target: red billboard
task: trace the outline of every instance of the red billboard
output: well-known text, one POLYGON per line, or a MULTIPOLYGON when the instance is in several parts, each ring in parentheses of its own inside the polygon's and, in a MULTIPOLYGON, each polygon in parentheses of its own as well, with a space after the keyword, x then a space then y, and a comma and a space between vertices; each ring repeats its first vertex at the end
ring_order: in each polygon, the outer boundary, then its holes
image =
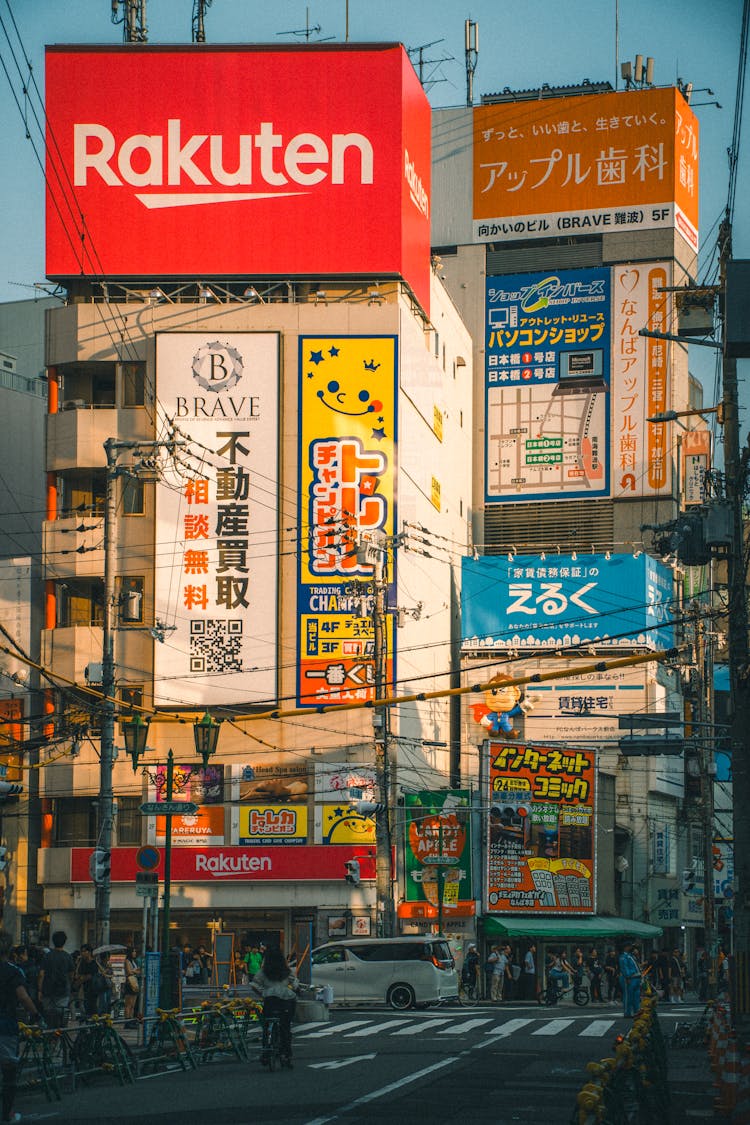
POLYGON ((275 49, 259 47, 48 47, 46 56, 47 170, 47 275, 54 279, 91 276, 125 279, 323 276, 403 276, 429 312, 430 105, 402 46, 389 43, 378 47, 342 46, 275 49), (71 236, 69 207, 59 203, 60 184, 69 185, 86 230, 71 236))
MULTIPOLYGON (((282 845, 263 847, 183 847, 172 850, 171 878, 174 882, 303 881, 340 881, 344 879, 346 860, 359 859, 362 880, 370 880, 375 878, 375 862, 373 848, 359 849, 354 846, 305 845, 289 848, 282 845)), ((139 848, 112 848, 111 855, 111 879, 113 883, 134 883, 139 868, 136 859, 139 848)), ((89 863, 93 848, 71 848, 71 883, 91 883, 89 863)), ((163 879, 164 859, 163 849, 157 849, 161 855, 156 871, 163 879)))

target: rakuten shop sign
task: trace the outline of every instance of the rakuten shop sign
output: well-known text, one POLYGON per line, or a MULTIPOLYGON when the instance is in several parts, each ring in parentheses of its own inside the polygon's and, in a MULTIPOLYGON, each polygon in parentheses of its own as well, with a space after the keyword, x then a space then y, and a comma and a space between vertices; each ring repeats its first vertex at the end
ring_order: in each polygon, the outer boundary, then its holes
POLYGON ((391 45, 381 48, 344 47, 267 50, 260 48, 47 48, 46 63, 48 139, 47 274, 54 280, 93 275, 124 278, 355 275, 404 276, 427 310, 429 285, 430 107, 403 47, 391 45), (86 224, 86 237, 71 231, 68 206, 61 205, 59 182, 69 183, 86 224))

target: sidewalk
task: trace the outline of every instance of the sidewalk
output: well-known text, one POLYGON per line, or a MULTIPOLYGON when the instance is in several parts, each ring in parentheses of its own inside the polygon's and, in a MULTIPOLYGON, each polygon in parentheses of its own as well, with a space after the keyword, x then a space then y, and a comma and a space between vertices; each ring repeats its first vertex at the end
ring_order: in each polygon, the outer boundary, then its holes
POLYGON ((668 1047, 668 1081, 670 1093, 671 1117, 671 1125, 680 1125, 684 1122, 727 1122, 727 1118, 717 1114, 714 1109, 715 1092, 712 1087, 713 1077, 706 1048, 676 1048, 668 1047))

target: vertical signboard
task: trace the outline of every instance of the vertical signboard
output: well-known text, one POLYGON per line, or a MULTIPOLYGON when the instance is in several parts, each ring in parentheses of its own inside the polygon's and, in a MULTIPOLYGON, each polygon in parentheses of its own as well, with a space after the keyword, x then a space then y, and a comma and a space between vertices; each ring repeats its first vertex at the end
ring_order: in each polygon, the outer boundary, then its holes
POLYGON ((194 704, 205 706, 275 699, 277 654, 278 336, 272 333, 221 333, 220 337, 203 333, 165 333, 157 335, 157 398, 161 415, 173 419, 192 442, 190 455, 182 449, 179 464, 168 466, 156 489, 157 565, 155 569, 155 618, 173 628, 168 644, 154 646, 154 701, 156 705, 194 704))
POLYGON ((595 912, 595 753, 591 751, 489 742, 489 797, 486 909, 488 913, 513 913, 589 914, 595 912))
POLYGON ((703 504, 707 498, 706 483, 706 474, 711 467, 711 433, 707 428, 683 431, 682 435, 682 503, 684 507, 703 504))
POLYGON ((471 821, 470 794, 468 790, 424 791, 405 795, 405 898, 407 902, 426 902, 434 906, 438 906, 439 869, 442 868, 443 891, 442 900, 444 909, 448 911, 473 899, 471 863, 471 821))
MULTIPOLYGON (((358 558, 358 545, 365 539, 382 538, 384 557, 388 556, 387 539, 396 531, 395 490, 397 353, 395 337, 344 337, 301 337, 299 349, 299 511, 300 539, 298 607, 299 669, 298 704, 314 706, 324 702, 349 702, 374 698, 373 563, 358 558)), ((386 631, 388 681, 392 682, 394 631, 389 616, 386 631)), ((390 605, 394 605, 395 575, 390 567, 390 605)))
POLYGON ((671 343, 667 340, 640 336, 641 328, 668 334, 672 321, 672 295, 665 290, 672 284, 672 265, 665 263, 635 263, 614 267, 613 276, 612 402, 614 423, 613 446, 613 492, 616 497, 651 496, 669 492, 672 484, 672 423, 649 423, 647 419, 664 412, 671 407, 670 372, 671 343))
POLYGON ((698 120, 680 92, 674 88, 654 88, 482 105, 474 110, 473 220, 475 242, 547 238, 572 234, 675 228, 695 252, 698 247, 698 120))
POLYGON ((485 501, 503 502, 607 496, 609 485, 610 271, 600 268, 486 278, 486 412, 485 501))

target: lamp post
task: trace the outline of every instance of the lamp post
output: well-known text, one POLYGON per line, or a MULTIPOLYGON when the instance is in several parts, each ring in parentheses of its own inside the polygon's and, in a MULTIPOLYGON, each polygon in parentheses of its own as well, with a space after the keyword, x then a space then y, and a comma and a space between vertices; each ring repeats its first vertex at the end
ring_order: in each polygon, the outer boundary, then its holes
MULTIPOLYGON (((172 1007, 174 995, 175 968, 172 964, 169 945, 170 933, 172 828, 172 803, 174 795, 174 755, 171 747, 167 755, 164 804, 165 808, 164 888, 162 918, 160 1002, 162 1008, 167 1009, 172 1007)), ((217 750, 220 724, 206 711, 201 720, 193 725, 196 754, 201 758, 203 772, 207 771, 209 760, 217 750)), ((126 749, 131 758, 134 772, 137 771, 140 757, 146 748, 146 741, 149 725, 139 714, 131 722, 124 724, 126 749)))

